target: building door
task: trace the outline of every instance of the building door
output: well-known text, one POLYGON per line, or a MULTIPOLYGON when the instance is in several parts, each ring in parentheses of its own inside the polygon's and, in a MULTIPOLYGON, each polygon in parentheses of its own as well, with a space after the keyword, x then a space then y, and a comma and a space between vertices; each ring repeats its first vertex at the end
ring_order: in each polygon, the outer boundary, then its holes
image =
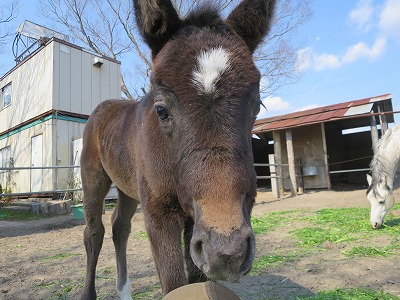
MULTIPOLYGON (((10 167, 10 146, 0 149, 0 168, 5 168, 10 167)), ((11 171, 4 170, 0 170, 0 183, 2 187, 3 190, 7 190, 10 187, 11 183, 11 171)))
MULTIPOLYGON (((42 135, 38 135, 31 138, 31 167, 42 167, 43 165, 43 140, 42 135)), ((37 192, 42 191, 43 177, 43 170, 41 169, 31 169, 31 192, 37 192)))
MULTIPOLYGON (((80 161, 82 149, 82 138, 81 138, 74 140, 72 143, 72 149, 73 153, 72 158, 72 165, 75 166, 80 166, 80 161)), ((70 188, 77 189, 81 189, 82 187, 82 182, 80 172, 80 168, 76 168, 72 169, 73 175, 73 186, 70 188)), ((81 200, 83 199, 83 192, 81 191, 76 191, 72 194, 74 195, 74 199, 81 200)))

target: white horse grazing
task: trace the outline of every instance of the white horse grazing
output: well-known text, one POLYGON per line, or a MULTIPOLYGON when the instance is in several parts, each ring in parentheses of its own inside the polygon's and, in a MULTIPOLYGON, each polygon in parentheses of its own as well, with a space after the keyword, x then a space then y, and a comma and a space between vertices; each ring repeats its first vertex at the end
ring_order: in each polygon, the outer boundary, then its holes
POLYGON ((370 165, 372 177, 367 174, 367 179, 369 186, 367 193, 367 198, 371 205, 370 221, 371 225, 374 229, 379 228, 382 224, 386 215, 393 206, 394 206, 395 200, 393 193, 396 172, 399 168, 400 154, 400 123, 389 129, 381 138, 378 143, 376 151, 370 165))

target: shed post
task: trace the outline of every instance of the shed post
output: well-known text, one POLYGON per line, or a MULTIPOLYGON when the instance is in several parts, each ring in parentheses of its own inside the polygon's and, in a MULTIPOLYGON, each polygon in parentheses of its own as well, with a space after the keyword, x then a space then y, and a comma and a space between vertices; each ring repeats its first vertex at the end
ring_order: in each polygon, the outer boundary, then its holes
POLYGON ((379 138, 378 133, 378 129, 377 131, 375 116, 371 116, 371 133, 372 145, 373 151, 375 154, 379 138))
POLYGON ((272 192, 275 198, 280 198, 277 174, 277 169, 275 155, 273 154, 269 154, 270 173, 271 175, 271 184, 272 192))
POLYGON ((321 127, 322 139, 323 147, 324 159, 326 178, 327 182, 326 182, 328 191, 329 190, 331 190, 331 185, 329 169, 328 154, 326 142, 325 126, 324 123, 321 123, 321 127))
POLYGON ((298 188, 298 192, 301 194, 305 193, 304 192, 304 181, 302 169, 302 162, 301 158, 297 158, 297 165, 298 183, 299 187, 298 188))
POLYGON ((289 172, 291 184, 291 195, 293 196, 297 196, 297 184, 296 179, 295 164, 294 153, 293 142, 292 133, 291 129, 287 129, 289 130, 286 130, 286 137, 287 151, 289 168, 289 172))
POLYGON ((279 198, 284 195, 283 175, 282 158, 282 151, 281 138, 280 131, 273 131, 274 148, 275 158, 275 162, 277 165, 276 171, 277 183, 277 187, 278 193, 277 191, 278 198, 279 198))
MULTIPOLYGON (((387 117, 383 114, 379 114, 379 119, 381 126, 381 132, 383 136, 388 129, 388 126, 386 118, 387 117)), ((382 104, 380 103, 377 104, 378 112, 381 113, 382 113, 382 104)))

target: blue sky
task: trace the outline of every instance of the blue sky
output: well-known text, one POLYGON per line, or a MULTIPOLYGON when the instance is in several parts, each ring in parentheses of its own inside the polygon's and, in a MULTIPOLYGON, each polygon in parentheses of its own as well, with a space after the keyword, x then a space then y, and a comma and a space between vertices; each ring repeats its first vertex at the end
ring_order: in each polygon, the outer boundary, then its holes
MULTIPOLYGON (((259 117, 270 117, 300 110, 389 93, 393 95, 394 110, 400 110, 400 0, 314 0, 312 5, 313 13, 311 20, 300 28, 298 38, 304 42, 298 54, 302 59, 298 66, 303 75, 296 83, 281 88, 276 94, 264 99, 267 111, 262 110, 259 117)), ((37 11, 37 0, 20 0, 20 9, 18 17, 10 26, 16 29, 21 22, 26 19, 45 26, 51 27, 48 23, 37 11)), ((6 53, 0 55, 0 74, 4 73, 14 65, 10 42, 6 49, 6 53)))
POLYGON ((314 0, 313 5, 314 14, 311 20, 300 29, 300 38, 307 39, 298 53, 298 57, 307 58, 298 66, 304 73, 300 80, 294 84, 284 87, 277 94, 263 100, 268 111, 262 111, 260 117, 266 117, 283 114, 299 110, 359 99, 389 93, 393 95, 394 110, 400 110, 400 0, 362 0, 356 1, 340 0, 314 0))

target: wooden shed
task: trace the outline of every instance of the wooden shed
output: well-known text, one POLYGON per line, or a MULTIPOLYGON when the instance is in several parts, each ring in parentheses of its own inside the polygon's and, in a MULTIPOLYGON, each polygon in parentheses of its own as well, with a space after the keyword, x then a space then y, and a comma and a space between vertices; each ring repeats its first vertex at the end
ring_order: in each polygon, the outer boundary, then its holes
MULTIPOLYGON (((111 98, 120 98, 121 93, 120 70, 120 62, 94 53, 77 46, 56 38, 51 38, 42 43, 34 52, 0 78, 0 167, 37 167, 66 166, 73 165, 75 158, 73 147, 77 147, 82 136, 84 126, 89 116, 97 105, 103 100, 111 98)), ((18 170, 11 172, 0 172, 0 182, 3 188, 7 185, 11 187, 13 193, 28 192, 49 191, 66 188, 68 184, 70 169, 34 169, 30 170, 18 170)))
POLYGON ((252 133, 261 139, 253 139, 254 154, 259 186, 271 186, 278 197, 285 189, 292 190, 292 194, 296 194, 298 188, 313 189, 325 188, 329 190, 333 186, 345 183, 356 184, 366 184, 365 175, 369 170, 369 164, 373 154, 373 149, 382 133, 388 128, 388 123, 394 122, 394 114, 391 94, 356 100, 341 103, 264 119, 257 120, 252 133), (267 168, 265 164, 273 164, 267 168))

